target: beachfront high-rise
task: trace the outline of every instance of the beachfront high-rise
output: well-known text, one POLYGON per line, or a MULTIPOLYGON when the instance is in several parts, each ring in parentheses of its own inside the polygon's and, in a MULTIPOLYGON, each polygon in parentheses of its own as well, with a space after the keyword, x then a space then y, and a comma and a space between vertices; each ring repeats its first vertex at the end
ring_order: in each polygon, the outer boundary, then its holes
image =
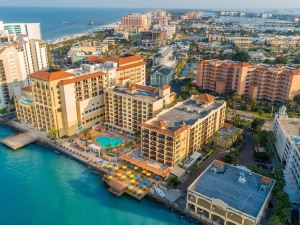
POLYGON ((219 60, 206 60, 198 62, 196 81, 196 85, 200 87, 201 89, 210 90, 219 94, 224 94, 230 92, 235 92, 240 95, 246 94, 253 99, 266 99, 266 100, 283 102, 290 99, 299 94, 300 94, 300 70, 293 70, 285 67, 261 65, 238 62, 219 60))
POLYGON ((3 31, 8 32, 6 33, 20 36, 24 35, 31 39, 41 40, 42 38, 40 26, 40 23, 5 23, 2 21, 0 21, 0 34, 2 30, 3 31))
POLYGON ((151 25, 151 15, 148 13, 132 13, 134 14, 129 14, 122 17, 121 22, 121 26, 120 28, 124 30, 127 30, 135 32, 145 31, 149 30, 149 29, 151 25))
POLYGON ((40 71, 30 74, 31 86, 31 94, 23 95, 15 99, 17 116, 20 121, 26 123, 30 123, 38 129, 48 132, 54 129, 59 137, 66 136, 71 136, 76 134, 86 128, 90 128, 100 122, 104 122, 104 90, 108 87, 116 85, 121 80, 125 77, 132 82, 136 82, 144 84, 144 62, 140 63, 141 57, 124 57, 122 58, 102 59, 103 63, 87 64, 83 65, 79 68, 66 71, 40 71), (32 120, 32 113, 34 113, 36 120, 32 120), (31 95, 29 99, 27 95, 31 95))
POLYGON ((14 108, 13 99, 14 96, 19 96, 21 93, 21 89, 29 85, 29 81, 27 75, 34 72, 39 70, 46 69, 48 66, 47 50, 46 45, 43 41, 39 40, 31 40, 26 37, 21 36, 17 43, 0 46, 0 109, 6 108, 10 110, 14 108))
POLYGON ((206 94, 194 96, 183 102, 179 103, 175 106, 162 112, 146 122, 142 123, 141 128, 141 154, 145 157, 170 166, 174 166, 194 152, 199 150, 208 142, 209 138, 223 126, 225 121, 226 102, 217 100, 213 96, 206 94))
POLYGON ((151 86, 147 86, 135 84, 130 83, 128 80, 123 80, 123 84, 113 87, 108 88, 104 91, 105 93, 105 123, 108 127, 126 132, 133 134, 137 133, 140 129, 140 124, 152 118, 153 117, 165 108, 169 107, 175 100, 176 94, 170 91, 171 86, 164 86, 160 88, 156 88, 151 86))

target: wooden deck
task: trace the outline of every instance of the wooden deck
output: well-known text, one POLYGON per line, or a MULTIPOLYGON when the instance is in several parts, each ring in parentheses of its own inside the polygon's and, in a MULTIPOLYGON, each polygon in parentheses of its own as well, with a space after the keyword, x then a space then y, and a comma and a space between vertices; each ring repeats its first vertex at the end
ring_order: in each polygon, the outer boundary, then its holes
POLYGON ((30 132, 24 132, 26 133, 21 133, 16 135, 10 136, 1 140, 1 144, 2 143, 15 150, 25 146, 37 140, 37 138, 30 132))

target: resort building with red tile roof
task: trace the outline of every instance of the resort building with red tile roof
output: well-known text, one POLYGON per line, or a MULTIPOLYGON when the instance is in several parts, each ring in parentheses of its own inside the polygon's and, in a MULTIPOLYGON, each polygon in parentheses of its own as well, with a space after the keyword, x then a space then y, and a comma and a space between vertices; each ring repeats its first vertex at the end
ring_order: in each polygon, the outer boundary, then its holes
POLYGON ((96 124, 104 121, 104 89, 114 86, 126 80, 132 83, 134 87, 143 86, 145 82, 145 64, 142 57, 135 56, 131 56, 116 59, 112 58, 103 59, 96 63, 90 64, 83 64, 81 67, 64 71, 38 71, 29 75, 31 83, 31 96, 25 95, 18 97, 15 102, 18 120, 25 123, 30 123, 39 130, 48 132, 55 129, 58 137, 67 136, 71 136, 87 128, 90 128, 96 124))
POLYGON ((153 118, 141 124, 141 151, 143 156, 151 159, 163 164, 174 166, 179 162, 186 158, 194 152, 200 150, 207 143, 208 139, 224 125, 225 120, 226 102, 224 101, 218 101, 212 96, 204 94, 199 96, 193 96, 189 99, 178 104, 171 108, 164 110, 153 118))

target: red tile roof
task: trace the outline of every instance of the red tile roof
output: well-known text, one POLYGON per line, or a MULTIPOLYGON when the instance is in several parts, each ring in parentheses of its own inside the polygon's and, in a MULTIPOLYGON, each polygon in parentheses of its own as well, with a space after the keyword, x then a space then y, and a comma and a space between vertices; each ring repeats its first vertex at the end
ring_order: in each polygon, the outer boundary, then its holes
POLYGON ((201 102, 206 103, 211 102, 215 100, 215 97, 211 95, 207 94, 203 94, 196 96, 195 99, 201 102))
POLYGON ((139 61, 144 61, 144 58, 143 58, 139 56, 130 56, 126 57, 123 57, 119 58, 118 62, 120 67, 121 65, 125 64, 134 63, 134 62, 139 61))
POLYGON ((153 92, 157 89, 156 88, 152 86, 148 86, 136 84, 136 87, 141 90, 144 90, 153 92))
POLYGON ((74 76, 74 74, 63 71, 51 72, 42 71, 38 71, 29 75, 30 77, 41 80, 48 81, 52 81, 62 79, 69 77, 74 76))
POLYGON ((102 76, 106 75, 106 73, 99 71, 100 72, 96 72, 94 73, 88 74, 73 78, 64 80, 60 83, 63 85, 65 85, 77 82, 84 80, 90 79, 93 78, 100 76, 102 76))
POLYGON ((171 89, 171 86, 169 85, 165 85, 161 87, 161 90, 171 89))
POLYGON ((123 66, 118 67, 117 70, 118 71, 120 71, 133 68, 136 67, 141 66, 145 64, 144 62, 139 62, 131 64, 130 64, 123 66))
POLYGON ((135 84, 131 84, 128 88, 130 91, 137 90, 137 88, 135 84))
POLYGON ((32 86, 29 86, 22 88, 23 91, 28 92, 32 92, 32 86))

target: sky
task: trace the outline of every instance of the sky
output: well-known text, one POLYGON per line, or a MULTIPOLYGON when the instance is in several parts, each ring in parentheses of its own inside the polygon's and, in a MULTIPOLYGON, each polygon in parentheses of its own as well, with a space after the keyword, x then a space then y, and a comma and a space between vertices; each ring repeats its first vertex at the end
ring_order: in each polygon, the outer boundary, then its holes
POLYGON ((45 7, 49 6, 56 7, 99 7, 108 8, 112 7, 123 8, 189 8, 210 9, 249 8, 292 8, 300 8, 300 0, 0 0, 0 6, 30 6, 45 7))

